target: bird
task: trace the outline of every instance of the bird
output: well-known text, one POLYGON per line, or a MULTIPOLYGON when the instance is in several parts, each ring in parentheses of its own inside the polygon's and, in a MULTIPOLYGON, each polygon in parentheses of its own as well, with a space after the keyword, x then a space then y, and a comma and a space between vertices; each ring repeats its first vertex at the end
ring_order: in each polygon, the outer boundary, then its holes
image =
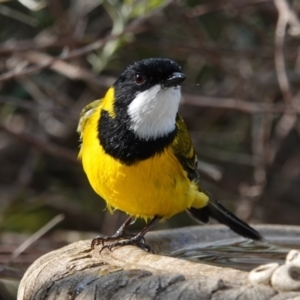
POLYGON ((145 241, 145 234, 150 230, 160 221, 171 217, 183 211, 187 211, 191 216, 202 223, 207 223, 212 218, 226 225, 237 234, 255 240, 263 240, 261 234, 228 210, 203 187, 197 168, 197 157, 186 124, 178 112, 181 96, 181 87, 186 78, 179 65, 171 59, 165 58, 148 58, 130 64, 109 89, 101 100, 96 100, 84 107, 81 113, 77 130, 80 136, 81 143, 78 157, 82 162, 83 168, 94 191, 104 199, 110 212, 117 209, 126 213, 128 217, 122 226, 111 236, 94 238, 91 244, 92 250, 97 245, 102 244, 101 251, 106 248, 110 250, 127 245, 134 245, 146 251, 153 251, 145 241), (127 234, 126 230, 138 217, 149 223, 136 235, 127 234))

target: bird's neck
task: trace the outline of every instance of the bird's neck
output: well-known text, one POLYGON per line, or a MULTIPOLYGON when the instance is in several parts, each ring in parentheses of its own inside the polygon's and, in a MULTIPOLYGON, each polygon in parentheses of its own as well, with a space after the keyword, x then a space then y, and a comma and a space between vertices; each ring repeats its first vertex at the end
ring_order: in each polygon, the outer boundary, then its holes
POLYGON ((98 125, 98 135, 99 141, 106 153, 119 160, 126 165, 130 165, 149 158, 164 151, 164 149, 172 143, 175 137, 177 130, 174 119, 174 129, 163 136, 147 140, 140 137, 130 128, 129 116, 125 114, 123 116, 111 117, 107 111, 102 110, 98 125))
POLYGON ((176 117, 181 97, 181 92, 180 87, 175 87, 165 88, 158 84, 142 92, 137 93, 135 97, 129 105, 127 111, 130 121, 130 128, 139 138, 147 140, 156 139, 165 136, 174 131, 176 124, 176 117))

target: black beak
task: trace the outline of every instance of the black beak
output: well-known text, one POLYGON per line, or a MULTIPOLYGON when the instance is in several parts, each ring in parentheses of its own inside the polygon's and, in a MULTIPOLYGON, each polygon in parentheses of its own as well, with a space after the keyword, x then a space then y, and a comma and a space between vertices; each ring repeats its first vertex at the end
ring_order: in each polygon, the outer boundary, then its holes
POLYGON ((174 72, 168 79, 163 82, 163 86, 166 87, 170 87, 180 85, 186 78, 186 76, 182 73, 178 72, 174 72))

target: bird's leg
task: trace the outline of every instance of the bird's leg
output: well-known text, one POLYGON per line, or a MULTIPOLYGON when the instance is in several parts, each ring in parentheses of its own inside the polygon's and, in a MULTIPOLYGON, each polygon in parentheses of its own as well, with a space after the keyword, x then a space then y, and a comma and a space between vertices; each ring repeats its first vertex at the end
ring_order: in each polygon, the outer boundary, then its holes
POLYGON ((162 217, 155 216, 150 222, 147 226, 145 226, 143 230, 134 236, 132 237, 114 241, 114 242, 104 245, 100 251, 100 253, 103 249, 108 248, 110 251, 115 248, 124 246, 129 245, 134 245, 148 252, 152 252, 151 248, 149 245, 145 244, 145 239, 144 237, 147 232, 152 229, 161 218, 162 217))
POLYGON ((110 236, 102 237, 98 236, 93 239, 91 243, 91 248, 94 249, 96 245, 102 244, 103 247, 105 241, 114 241, 119 239, 129 237, 125 233, 126 228, 136 219, 133 217, 129 217, 121 226, 116 232, 114 235, 110 236))

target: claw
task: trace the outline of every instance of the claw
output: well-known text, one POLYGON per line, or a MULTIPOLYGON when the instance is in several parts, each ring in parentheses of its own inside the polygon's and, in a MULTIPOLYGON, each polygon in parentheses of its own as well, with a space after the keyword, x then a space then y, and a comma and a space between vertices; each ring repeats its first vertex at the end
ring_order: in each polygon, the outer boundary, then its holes
POLYGON ((145 239, 138 236, 134 236, 134 237, 126 239, 118 240, 116 241, 102 246, 100 250, 100 254, 104 249, 109 249, 107 250, 111 251, 116 248, 125 246, 132 245, 137 247, 147 252, 153 253, 153 252, 150 246, 145 243, 145 239))
POLYGON ((91 245, 92 250, 96 247, 94 246, 101 244, 100 254, 106 248, 111 251, 115 248, 124 246, 129 245, 133 245, 138 247, 143 250, 148 252, 153 253, 153 252, 150 246, 146 244, 144 236, 162 217, 155 216, 151 221, 141 232, 136 235, 129 235, 125 233, 125 229, 132 223, 133 217, 129 217, 121 227, 117 231, 114 235, 106 237, 97 237, 92 240, 91 245), (103 243, 108 242, 106 245, 103 243))
POLYGON ((91 249, 93 250, 95 247, 96 246, 100 244, 101 242, 103 247, 104 243, 104 242, 102 237, 98 236, 94 238, 91 243, 91 249))
MULTIPOLYGON (((150 253, 154 253, 153 252, 150 246, 145 243, 145 238, 138 235, 137 235, 130 238, 125 238, 127 239, 122 238, 118 240, 114 239, 116 238, 110 239, 100 238, 102 243, 102 246, 99 252, 100 254, 104 249, 108 249, 110 251, 111 251, 116 248, 121 247, 128 245, 132 245, 136 246, 145 251, 150 253), (114 240, 113 242, 104 245, 103 242, 108 240, 114 240)), ((92 246, 97 245, 95 244, 100 245, 98 236, 97 238, 96 237, 92 242, 92 246), (93 241, 96 240, 95 242, 93 241)))
POLYGON ((101 244, 101 248, 100 253, 104 250, 102 249, 108 248, 111 252, 113 248, 114 248, 125 245, 135 245, 144 250, 151 252, 150 248, 147 244, 146 246, 146 241, 144 237, 131 234, 126 234, 122 233, 122 235, 117 235, 102 237, 98 236, 93 239, 91 243, 91 246, 92 250, 96 248, 94 247, 97 246, 101 244), (112 242, 107 245, 104 244, 107 242, 112 242), (148 246, 149 248, 150 250, 148 250, 148 246))

